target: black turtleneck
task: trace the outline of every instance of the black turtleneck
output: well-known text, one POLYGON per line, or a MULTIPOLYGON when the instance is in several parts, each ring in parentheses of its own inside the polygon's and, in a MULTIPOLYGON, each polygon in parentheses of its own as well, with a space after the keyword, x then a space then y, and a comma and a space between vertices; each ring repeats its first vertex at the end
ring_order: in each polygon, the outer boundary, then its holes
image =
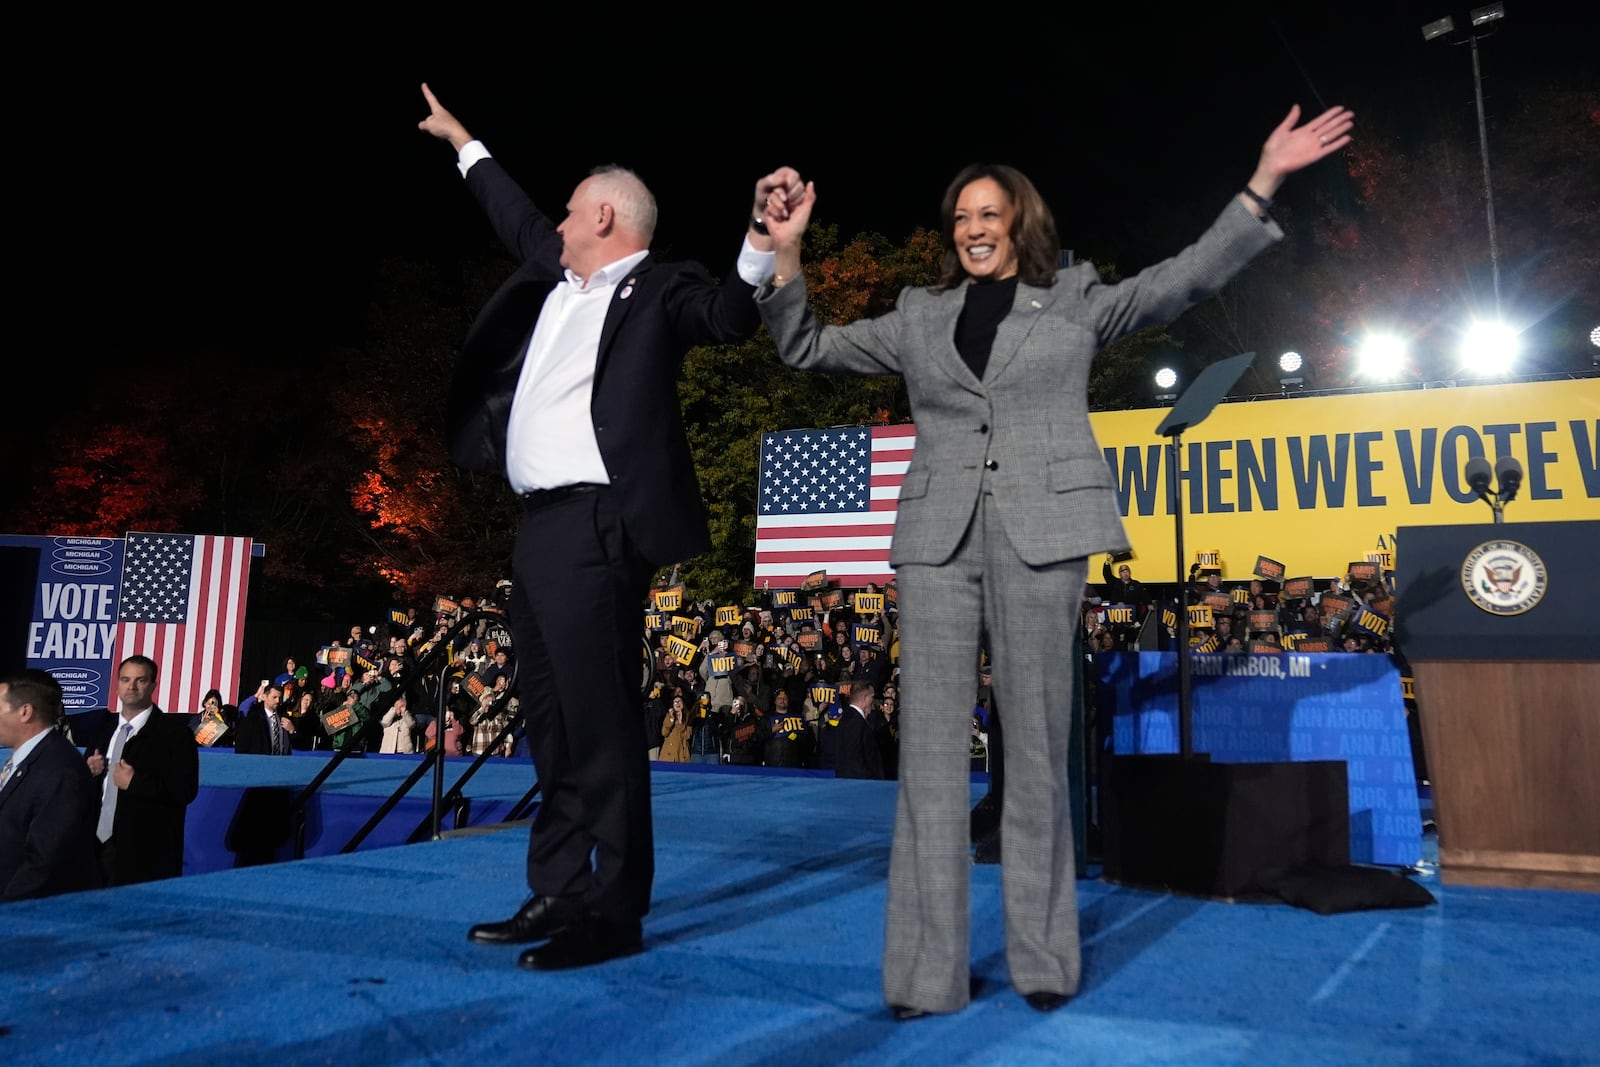
POLYGON ((977 378, 981 380, 987 365, 999 325, 1013 307, 1019 277, 1015 274, 1008 278, 992 282, 975 281, 967 287, 964 306, 956 326, 955 341, 958 352, 977 378))

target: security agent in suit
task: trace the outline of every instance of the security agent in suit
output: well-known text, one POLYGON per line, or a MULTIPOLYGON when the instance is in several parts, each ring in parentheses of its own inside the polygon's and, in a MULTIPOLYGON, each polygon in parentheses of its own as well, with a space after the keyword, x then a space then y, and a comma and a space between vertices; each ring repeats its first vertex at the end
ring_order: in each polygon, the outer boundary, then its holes
POLYGON ((0 902, 35 898, 99 887, 101 883, 96 857, 94 832, 98 809, 94 783, 79 752, 59 728, 64 714, 60 684, 45 671, 29 670, 0 679, 0 747, 10 750, 0 764, 0 902))
POLYGON ((898 579, 904 703, 915 710, 901 727, 899 797, 889 880, 884 969, 885 996, 898 1020, 962 1009, 969 1001, 968 733, 980 641, 985 632, 994 642, 996 698, 1005 711, 1007 792, 1002 817, 1007 956, 1013 987, 1040 1011, 1057 1009, 1078 989, 1081 967, 1066 766, 1072 687, 1081 683, 1067 628, 1038 624, 1080 604, 1091 553, 1128 548, 1108 469, 1087 420, 1087 379, 1097 349, 1140 328, 1166 322, 1213 293, 1282 234, 1265 210, 1284 177, 1348 143, 1352 116, 1338 107, 1299 127, 1298 107, 1269 136, 1252 179, 1193 246, 1121 283, 1105 285, 1092 263, 1057 272, 1058 243, 1048 208, 1026 177, 1009 167, 971 166, 951 183, 943 204, 944 271, 933 288, 905 289, 892 313, 839 327, 821 327, 806 307, 799 243, 814 202, 810 185, 767 219, 778 248, 774 281, 758 294, 758 305, 784 362, 792 367, 843 373, 903 375, 918 433, 916 453, 903 481, 891 555, 898 579))
POLYGON ((875 686, 858 681, 851 686, 849 701, 839 720, 834 770, 836 778, 882 779, 886 777, 884 759, 884 736, 889 726, 877 706, 875 686))
MULTIPOLYGON (((504 474, 522 499, 509 611, 527 734, 543 795, 528 841, 527 880, 534 894, 510 920, 473 927, 470 939, 491 944, 550 940, 520 957, 522 966, 549 970, 590 964, 639 951, 654 876, 647 754, 639 744, 638 639, 640 613, 653 569, 698 554, 710 545, 704 508, 680 414, 672 403, 682 359, 691 346, 748 339, 760 325, 751 296, 771 271, 770 241, 753 217, 736 272, 716 284, 699 265, 658 263, 647 252, 655 221, 655 201, 638 177, 620 168, 602 168, 577 185, 561 222, 553 224, 424 85, 429 112, 418 128, 452 144, 468 188, 520 266, 483 309, 465 339, 445 412, 452 459, 466 469, 504 474)), ((757 182, 755 203, 799 193, 798 175, 786 168, 757 182)))
POLYGON ((198 794, 198 747, 183 715, 165 715, 152 701, 159 670, 155 661, 134 654, 118 665, 117 686, 121 714, 106 719, 93 733, 86 762, 102 794, 97 832, 101 871, 108 885, 119 886, 182 875, 186 809, 198 794))

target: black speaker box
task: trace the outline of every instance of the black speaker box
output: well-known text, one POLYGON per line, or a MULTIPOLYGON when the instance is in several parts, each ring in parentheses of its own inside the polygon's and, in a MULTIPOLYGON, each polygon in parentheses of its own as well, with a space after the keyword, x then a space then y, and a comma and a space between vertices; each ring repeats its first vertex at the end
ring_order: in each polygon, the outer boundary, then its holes
POLYGON ((1113 756, 1106 798, 1103 873, 1105 880, 1202 896, 1230 898, 1251 895, 1260 874, 1288 867, 1346 867, 1349 863, 1349 825, 1346 763, 1341 760, 1251 763, 1213 763, 1204 754, 1186 759, 1175 756, 1113 756))

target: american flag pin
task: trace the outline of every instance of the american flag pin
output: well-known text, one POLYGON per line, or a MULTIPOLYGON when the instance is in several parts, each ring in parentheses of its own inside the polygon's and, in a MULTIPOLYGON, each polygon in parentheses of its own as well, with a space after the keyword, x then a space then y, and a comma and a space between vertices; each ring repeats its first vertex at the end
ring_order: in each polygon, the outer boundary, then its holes
POLYGON ((621 291, 619 295, 619 299, 624 300, 628 299, 634 291, 633 287, 636 280, 635 278, 630 278, 621 291))

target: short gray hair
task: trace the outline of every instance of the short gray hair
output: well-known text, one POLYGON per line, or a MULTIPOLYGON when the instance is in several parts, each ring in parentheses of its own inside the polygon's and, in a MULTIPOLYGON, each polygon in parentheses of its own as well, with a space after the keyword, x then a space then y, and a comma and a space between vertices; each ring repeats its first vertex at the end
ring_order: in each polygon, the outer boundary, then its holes
POLYGON ((632 171, 615 164, 608 164, 595 167, 590 176, 594 180, 593 193, 612 205, 618 222, 625 228, 639 234, 647 245, 652 240, 657 221, 657 208, 655 199, 643 181, 632 171))

